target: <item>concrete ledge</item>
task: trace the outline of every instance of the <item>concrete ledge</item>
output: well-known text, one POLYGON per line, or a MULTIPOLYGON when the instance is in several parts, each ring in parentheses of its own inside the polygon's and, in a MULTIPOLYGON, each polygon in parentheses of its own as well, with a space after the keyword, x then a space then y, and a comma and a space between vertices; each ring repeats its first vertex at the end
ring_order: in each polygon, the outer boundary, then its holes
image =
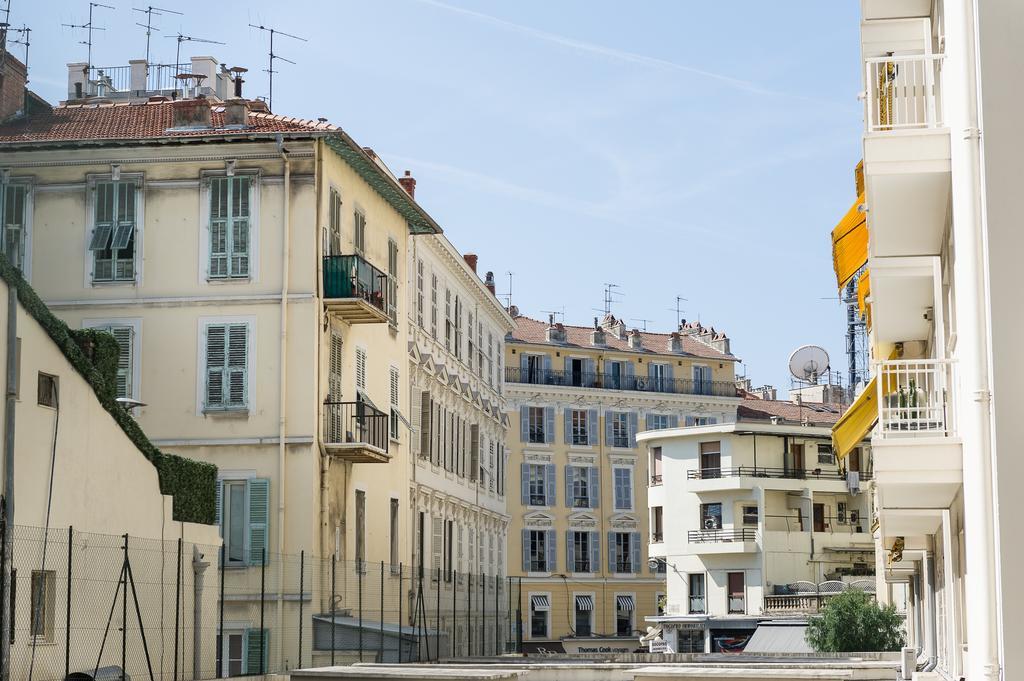
POLYGON ((489 669, 480 669, 456 667, 411 665, 402 666, 353 665, 316 668, 291 671, 291 679, 344 679, 350 681, 375 681, 427 679, 449 679, 455 681, 511 681, 527 674, 527 670, 489 669))
POLYGON ((718 667, 649 667, 637 669, 633 673, 633 678, 638 680, 655 681, 663 680, 716 681, 723 679, 735 681, 893 681, 897 678, 895 670, 874 668, 785 668, 745 667, 735 665, 739 668, 718 667))

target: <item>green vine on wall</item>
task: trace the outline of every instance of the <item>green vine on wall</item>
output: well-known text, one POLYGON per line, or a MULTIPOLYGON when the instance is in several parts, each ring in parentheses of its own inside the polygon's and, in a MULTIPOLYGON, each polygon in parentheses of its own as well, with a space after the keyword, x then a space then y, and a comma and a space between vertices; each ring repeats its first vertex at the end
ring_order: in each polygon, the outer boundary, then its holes
POLYGON ((116 377, 119 351, 116 340, 108 333, 94 329, 72 330, 52 313, 22 276, 4 257, 0 257, 0 276, 8 285, 14 287, 21 305, 40 324, 76 370, 92 387, 100 403, 114 419, 132 442, 157 469, 161 493, 173 496, 173 518, 178 521, 211 524, 215 523, 215 496, 217 469, 214 464, 197 461, 162 452, 154 446, 131 415, 116 399, 116 377))

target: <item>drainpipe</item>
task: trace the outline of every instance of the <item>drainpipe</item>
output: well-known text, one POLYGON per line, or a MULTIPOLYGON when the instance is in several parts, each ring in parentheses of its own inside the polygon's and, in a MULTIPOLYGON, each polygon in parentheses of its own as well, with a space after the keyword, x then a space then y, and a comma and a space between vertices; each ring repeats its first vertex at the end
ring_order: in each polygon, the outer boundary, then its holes
POLYGON ((991 426, 990 342, 986 226, 983 202, 983 158, 977 52, 977 0, 960 0, 945 3, 947 25, 957 32, 947 41, 949 92, 961 95, 946 98, 950 106, 953 236, 958 250, 954 270, 957 284, 958 342, 956 352, 960 361, 958 412, 964 459, 963 480, 966 534, 966 564, 965 597, 970 638, 966 677, 979 681, 994 681, 1000 677, 1000 653, 998 625, 995 519, 991 426))
MULTIPOLYGON (((315 240, 316 246, 316 263, 314 287, 317 294, 317 322, 315 332, 318 363, 323 357, 322 342, 325 330, 329 331, 329 324, 325 326, 326 317, 323 304, 319 301, 322 292, 323 240, 322 220, 323 182, 323 140, 318 140, 314 146, 316 187, 315 192, 316 207, 315 209, 317 232, 315 240)), ((318 435, 316 449, 321 457, 320 474, 320 535, 321 557, 333 556, 334 551, 327 551, 330 544, 329 518, 329 477, 331 461, 323 445, 323 419, 321 411, 317 413, 315 431, 318 435)), ((314 378, 318 407, 322 393, 322 373, 318 368, 314 378)))
POLYGON ((203 678, 202 669, 203 654, 202 649, 202 633, 203 621, 202 602, 204 574, 210 563, 204 560, 204 556, 199 550, 197 546, 193 544, 193 556, 192 565, 194 574, 193 589, 194 606, 193 629, 193 679, 203 678))
POLYGON ((926 657, 926 661, 921 671, 926 672, 932 671, 937 667, 936 614, 935 575, 934 555, 933 551, 925 551, 922 558, 923 566, 924 592, 923 596, 924 618, 924 653, 926 657))
POLYGON ((3 591, 0 595, 0 651, 2 658, 0 665, 0 678, 6 681, 10 678, 10 635, 13 625, 9 605, 11 566, 13 557, 12 540, 15 505, 14 486, 15 427, 17 384, 17 293, 15 287, 8 284, 6 351, 7 376, 6 381, 6 394, 4 418, 4 494, 0 510, 7 528, 3 535, 3 591))
MULTIPOLYGON (((283 226, 281 268, 282 281, 280 299, 280 352, 278 473, 277 546, 279 557, 284 555, 286 470, 287 380, 287 338, 290 246, 290 165, 288 153, 283 144, 283 135, 278 135, 276 140, 277 148, 283 163, 284 174, 283 195, 283 226)), ((283 595, 284 589, 284 569, 278 571, 277 627, 279 631, 284 631, 283 595)), ((277 636, 278 655, 280 660, 284 660, 283 636, 277 636)))

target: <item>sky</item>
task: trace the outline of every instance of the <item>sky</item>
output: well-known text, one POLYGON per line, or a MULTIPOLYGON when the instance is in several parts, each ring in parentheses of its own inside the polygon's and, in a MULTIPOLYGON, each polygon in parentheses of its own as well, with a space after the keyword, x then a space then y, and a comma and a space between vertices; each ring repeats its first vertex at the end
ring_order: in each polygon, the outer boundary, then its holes
MULTIPOLYGON (((276 37, 275 52, 297 63, 276 62, 274 113, 310 118, 326 117, 375 150, 397 174, 410 169, 417 180, 417 198, 461 251, 479 254, 481 271, 495 272, 499 294, 509 294, 522 313, 543 319, 554 310, 566 324, 588 325, 603 311, 604 285, 617 284, 612 312, 634 327, 666 332, 675 328, 677 295, 684 317, 726 332, 741 363, 736 372, 785 391, 791 386, 786 360, 800 344, 822 344, 830 353, 833 369, 844 370, 844 317, 831 268, 829 233, 855 198, 853 169, 860 157, 858 6, 853 2, 806 0, 703 2, 684 0, 308 0, 228 2, 161 0, 161 7, 183 13, 154 16, 151 62, 173 63, 177 33, 227 44, 182 43, 182 58, 208 53, 229 66, 247 66, 246 97, 267 95, 267 35, 247 24, 269 25, 307 40, 276 37)), ((66 98, 66 63, 86 60, 85 31, 63 27, 88 21, 88 2, 11 0, 10 24, 31 27, 30 87, 51 102, 66 98)), ((123 0, 104 0, 116 9, 94 8, 94 66, 115 66, 145 56, 145 16, 123 0)))

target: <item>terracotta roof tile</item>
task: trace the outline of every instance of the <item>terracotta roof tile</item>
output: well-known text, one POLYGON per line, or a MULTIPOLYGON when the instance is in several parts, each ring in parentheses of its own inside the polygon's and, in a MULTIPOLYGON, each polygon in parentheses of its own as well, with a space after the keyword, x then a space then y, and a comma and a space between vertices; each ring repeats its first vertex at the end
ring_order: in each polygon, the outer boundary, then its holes
MULTIPOLYGON (((630 352, 669 354, 668 345, 670 334, 640 331, 641 350, 630 348, 628 339, 621 339, 609 330, 605 332, 606 343, 605 347, 630 352)), ((521 342, 547 344, 546 335, 548 323, 523 316, 519 316, 515 318, 516 328, 512 333, 512 340, 521 342)), ((735 356, 729 353, 724 353, 690 336, 681 334, 681 345, 684 355, 710 359, 735 360, 735 356)), ((590 342, 591 327, 564 325, 567 342, 558 345, 593 348, 590 342)))
POLYGON ((187 138, 209 136, 249 135, 263 133, 287 133, 338 130, 334 125, 262 112, 250 111, 245 129, 224 127, 224 106, 218 103, 212 105, 212 128, 168 131, 172 124, 172 103, 168 101, 157 102, 100 104, 72 104, 55 107, 50 111, 11 121, 0 126, 0 144, 41 142, 142 140, 161 138, 187 138))
POLYGON ((737 421, 768 421, 773 417, 777 417, 787 423, 806 423, 813 426, 830 427, 836 423, 846 408, 836 404, 814 403, 803 402, 802 406, 790 401, 774 400, 766 400, 748 397, 737 407, 737 421))

